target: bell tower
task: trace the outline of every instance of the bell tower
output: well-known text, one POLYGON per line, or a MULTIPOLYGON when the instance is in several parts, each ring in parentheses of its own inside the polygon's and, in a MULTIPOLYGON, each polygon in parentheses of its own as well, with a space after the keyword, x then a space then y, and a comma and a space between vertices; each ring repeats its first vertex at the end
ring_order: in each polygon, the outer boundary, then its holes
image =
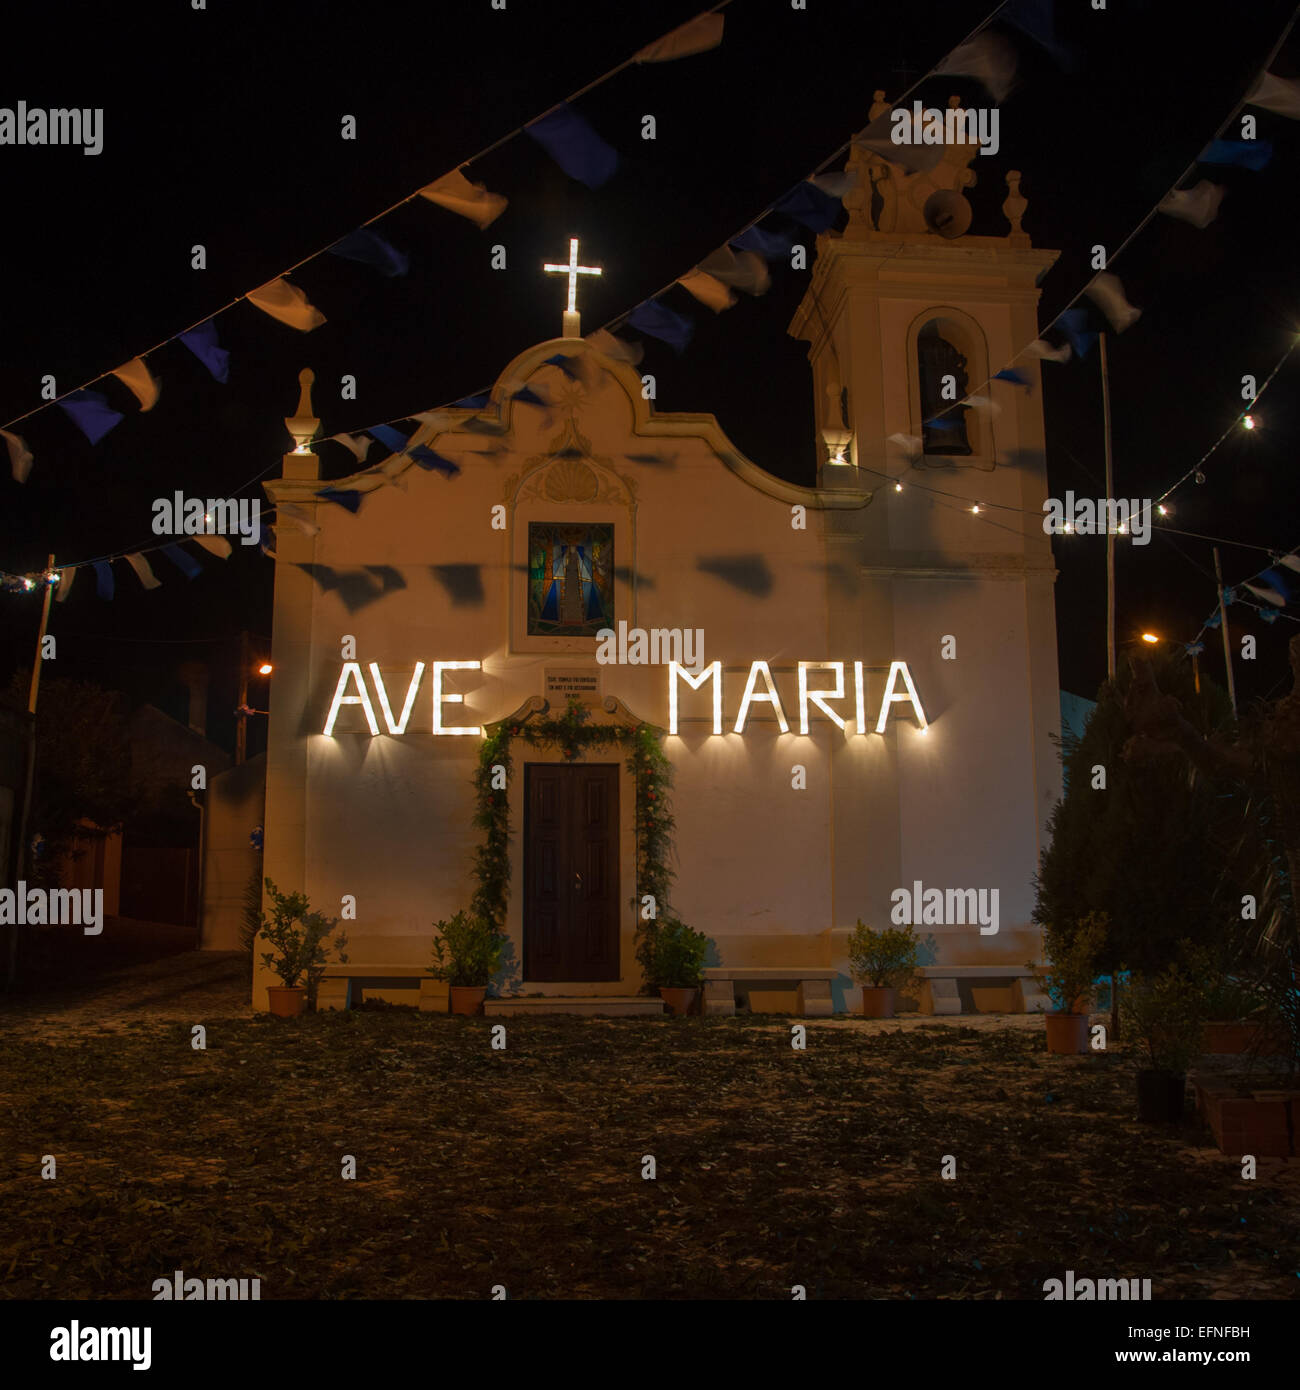
POLYGON ((847 171, 857 176, 845 198, 847 228, 819 235, 813 278, 788 331, 809 344, 818 435, 818 486, 871 493, 869 506, 825 513, 831 646, 877 663, 888 653, 908 661, 932 725, 924 738, 911 729, 886 736, 868 767, 836 777, 836 930, 860 917, 874 927, 890 922, 890 892, 903 885, 999 888, 1003 915, 996 935, 933 928, 942 965, 1020 965, 1038 954, 1038 935, 1029 920, 1046 819, 1060 791, 1060 768, 1050 736, 1059 730, 1053 556, 1041 523, 1047 490, 1039 361, 1023 352, 1038 336, 1038 287, 1059 253, 1035 248, 1020 225, 1026 209, 1018 172, 1007 173, 1002 235, 971 235, 972 209, 963 192, 976 183, 980 145, 959 140, 937 147, 892 146, 888 138, 888 104, 877 91, 868 128, 854 137, 847 171), (1027 384, 990 378, 1011 363, 1027 384))

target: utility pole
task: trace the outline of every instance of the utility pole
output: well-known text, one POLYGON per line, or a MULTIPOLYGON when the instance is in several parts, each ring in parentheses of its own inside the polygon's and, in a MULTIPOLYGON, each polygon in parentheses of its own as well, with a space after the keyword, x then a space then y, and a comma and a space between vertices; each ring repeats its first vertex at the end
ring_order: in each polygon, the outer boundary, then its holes
POLYGON ((1107 645, 1108 679, 1114 681, 1116 668, 1115 613, 1115 529, 1111 522, 1110 504, 1114 495, 1109 386, 1108 381, 1107 334, 1103 331, 1099 334, 1105 462, 1105 495, 1107 507, 1106 564, 1107 586, 1107 645))
POLYGON ((235 762, 237 766, 245 762, 246 752, 247 717, 246 712, 248 698, 248 680, 250 655, 249 648, 249 632, 245 630, 240 633, 240 671, 236 736, 236 751, 235 762))
POLYGON ((1234 721, 1237 717, 1237 702, 1226 606, 1219 551, 1217 545, 1213 551, 1217 587, 1218 585, 1220 619, 1227 677, 1227 686, 1230 698, 1234 721))
MULTIPOLYGON (((51 554, 47 558, 45 590, 29 692, 28 708, 29 720, 24 790, 20 821, 20 831, 15 858, 15 889, 25 873, 34 785, 36 754, 36 732, 35 719, 43 657, 43 648, 48 626, 53 590, 48 577, 54 570, 55 557, 51 554)), ((7 988, 12 990, 16 982, 19 928, 15 920, 10 932, 7 968, 7 988)))

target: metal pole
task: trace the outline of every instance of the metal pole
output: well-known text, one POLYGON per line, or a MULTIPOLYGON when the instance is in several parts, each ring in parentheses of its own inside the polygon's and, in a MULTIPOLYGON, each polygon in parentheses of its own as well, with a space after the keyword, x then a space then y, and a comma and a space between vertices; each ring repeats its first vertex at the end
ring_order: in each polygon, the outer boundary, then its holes
MULTIPOLYGON (((36 755, 35 719, 43 657, 43 646, 47 631, 53 591, 53 587, 47 578, 30 685, 28 706, 29 720, 24 792, 20 820, 20 832, 16 849, 14 881, 16 892, 25 872, 27 851, 30 834, 30 821, 33 796, 36 755)), ((16 982, 19 929, 16 919, 10 931, 6 979, 6 988, 12 990, 16 982)), ((53 571, 55 558, 52 554, 47 557, 47 575, 53 571)))
POLYGON ((1104 331, 1099 334, 1105 464, 1105 496, 1107 507, 1106 546, 1107 604, 1107 646, 1108 678, 1113 681, 1116 669, 1115 607, 1115 543, 1114 528, 1110 523, 1110 503, 1114 495, 1110 405, 1108 377, 1107 336, 1104 331))
POLYGON ((236 738, 236 765, 241 765, 245 761, 246 747, 247 715, 243 712, 247 705, 248 695, 249 634, 246 630, 240 633, 240 673, 236 738))
POLYGON ((1225 595, 1218 546, 1213 550, 1216 578, 1219 595, 1219 609, 1227 677, 1227 684, 1234 720, 1237 718, 1237 703, 1226 607, 1225 595))

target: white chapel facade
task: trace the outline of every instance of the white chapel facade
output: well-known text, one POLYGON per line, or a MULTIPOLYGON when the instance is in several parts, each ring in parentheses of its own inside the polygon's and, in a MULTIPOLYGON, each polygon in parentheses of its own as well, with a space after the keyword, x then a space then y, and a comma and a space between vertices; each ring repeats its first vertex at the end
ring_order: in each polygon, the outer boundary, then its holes
MULTIPOLYGON (((561 715, 570 696, 587 704, 590 724, 653 725, 673 768, 673 914, 711 937, 718 966, 832 970, 835 1008, 857 1007, 844 946, 855 921, 888 926, 897 888, 998 889, 998 924, 920 925, 928 972, 1006 987, 1042 949, 1029 915, 1047 816, 1060 791, 1058 692, 1051 542, 1032 518, 1047 497, 1038 364, 1023 368, 1029 387, 987 380, 1037 336, 1037 287, 1056 255, 1030 247, 1013 178, 1006 236, 937 235, 925 221, 936 191, 959 199, 973 150, 947 152, 938 170, 910 175, 858 146, 849 167, 861 173, 845 231, 819 235, 811 282, 789 331, 810 345, 821 461, 813 488, 778 480, 738 453, 712 416, 656 411, 636 370, 567 331, 506 363, 486 407, 450 409, 423 423, 400 456, 327 486, 361 494, 356 512, 322 499, 316 456, 295 451, 267 494, 308 514, 318 531, 278 525, 265 827, 265 875, 332 916, 350 897, 349 956, 358 963, 427 964, 434 923, 471 903, 477 773, 484 737, 501 723, 561 715), (935 380, 949 370, 993 405, 932 420, 935 380), (637 654, 637 635, 674 632, 693 644, 673 651, 685 668, 597 657, 637 654)), ((509 782, 511 991, 549 995, 633 995, 644 985, 636 958, 636 785, 618 744, 590 748, 577 757, 515 740, 509 782)), ((270 976, 256 966, 252 1004, 263 1009, 270 976)))

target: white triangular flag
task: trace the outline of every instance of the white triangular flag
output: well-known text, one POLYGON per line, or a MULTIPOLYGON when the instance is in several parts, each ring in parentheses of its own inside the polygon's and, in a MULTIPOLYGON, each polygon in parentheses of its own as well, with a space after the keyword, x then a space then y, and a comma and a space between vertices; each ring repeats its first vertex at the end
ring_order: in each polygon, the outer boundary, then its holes
POLYGON ((858 185, 858 176, 855 170, 854 171, 832 172, 817 175, 807 180, 822 192, 833 198, 841 199, 858 185))
POLYGON ((1278 559, 1277 564, 1284 566, 1296 572, 1300 572, 1300 554, 1292 553, 1278 559))
POLYGON ((443 411, 423 411, 415 414, 407 418, 416 420, 438 432, 442 432, 450 429, 454 423, 449 415, 443 411))
POLYGON ((286 522, 307 536, 314 536, 320 532, 320 527, 303 508, 288 502, 281 502, 277 505, 276 514, 277 521, 286 522))
POLYGON ((1171 190, 1158 205, 1158 211, 1174 218, 1185 221, 1202 230, 1214 220, 1226 191, 1225 186, 1202 180, 1190 190, 1171 190))
POLYGON ((470 182, 457 168, 419 191, 420 195, 440 206, 472 220, 481 228, 485 228, 505 210, 508 201, 504 196, 488 192, 484 186, 470 182))
POLYGON ((1246 104, 1259 107, 1291 119, 1300 119, 1300 81, 1281 79, 1270 73, 1263 73, 1246 99, 1246 104))
POLYGON ((129 554, 123 557, 136 574, 145 590, 151 590, 160 587, 160 581, 158 581, 143 554, 129 554))
POLYGON ((619 339, 603 328, 585 336, 585 340, 598 351, 609 357, 636 366, 642 359, 645 350, 640 343, 630 343, 619 339))
POLYGON ((724 28, 724 18, 721 14, 711 13, 699 16, 645 47, 636 54, 634 60, 638 63, 669 61, 707 51, 720 45, 722 41, 724 28))
POLYGON ((1072 355, 1072 349, 1068 342, 1055 349, 1043 339, 1037 339, 1024 350, 1027 355, 1049 361, 1060 363, 1068 362, 1072 355))
POLYGON ((677 283, 681 285, 695 298, 717 313, 729 308, 736 303, 736 297, 728 287, 715 277, 696 268, 679 277, 677 283))
POLYGON ((1133 307, 1126 299, 1122 284, 1116 275, 1110 272, 1103 271, 1098 274, 1085 291, 1106 316, 1115 332, 1122 333, 1140 317, 1142 311, 1133 307))
POLYGON ((264 312, 289 326, 304 332, 310 331, 326 322, 325 316, 308 301, 302 290, 291 284, 281 276, 248 293, 246 297, 253 304, 264 312))
POLYGON ((142 413, 150 410, 157 401, 159 394, 159 383, 152 375, 142 358, 137 357, 112 372, 134 393, 140 402, 142 413))
POLYGON ((334 442, 338 442, 350 450, 360 463, 364 463, 370 447, 373 442, 368 436, 354 436, 343 432, 329 438, 334 442))
POLYGON ((220 536, 199 534, 192 537, 194 542, 218 558, 227 559, 231 553, 231 546, 229 541, 220 536))
POLYGON ((933 71, 937 74, 952 74, 974 77, 983 84, 997 103, 1003 102, 1012 85, 1016 69, 1016 55, 1011 45, 995 34, 983 33, 959 45, 949 53, 933 71))
POLYGON ((64 602, 70 594, 77 572, 76 567, 67 567, 58 571, 59 575, 59 583, 55 595, 55 602, 64 602))
POLYGON ((901 433, 896 433, 887 437, 886 443, 896 444, 906 457, 914 458, 920 455, 922 447, 922 438, 901 433))
POLYGON ((698 269, 720 281, 724 284, 752 295, 762 295, 771 285, 770 273, 763 258, 754 251, 742 250, 737 253, 728 246, 723 246, 699 263, 698 269))
POLYGON ((11 465, 12 476, 17 483, 25 483, 30 473, 34 461, 34 457, 21 437, 7 430, 0 429, 0 434, 6 442, 11 465))

